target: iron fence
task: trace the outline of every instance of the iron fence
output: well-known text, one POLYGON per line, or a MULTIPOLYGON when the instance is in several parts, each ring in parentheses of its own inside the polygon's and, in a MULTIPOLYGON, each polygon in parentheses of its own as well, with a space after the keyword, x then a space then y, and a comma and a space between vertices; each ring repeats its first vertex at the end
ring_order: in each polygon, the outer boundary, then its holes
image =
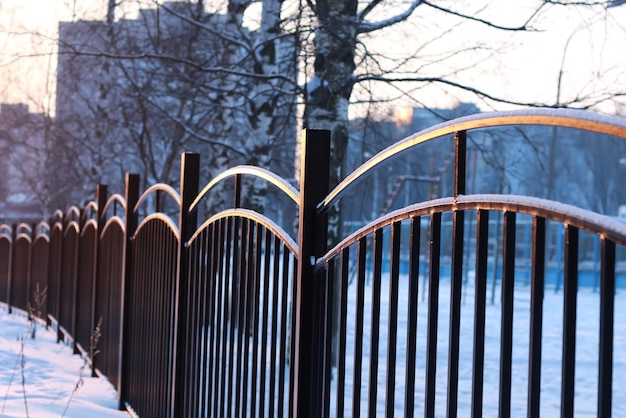
POLYGON ((573 417, 580 384, 577 347, 586 342, 578 338, 580 234, 590 234, 600 242, 599 288, 593 370, 594 416, 618 416, 626 410, 626 399, 616 396, 616 370, 626 366, 615 332, 617 251, 626 245, 626 224, 579 208, 537 198, 506 195, 466 195, 467 133, 479 129, 526 124, 560 126, 597 132, 626 139, 626 122, 583 112, 536 110, 498 113, 459 119, 415 134, 377 154, 332 190, 329 186, 330 133, 306 130, 302 142, 300 192, 266 170, 244 166, 225 171, 199 192, 199 155, 183 154, 180 193, 166 185, 155 185, 140 195, 138 175, 127 175, 125 196, 108 196, 106 186, 99 186, 95 200, 81 209, 74 207, 38 225, 0 225, 0 302, 41 316, 92 363, 94 373, 102 372, 118 390, 121 410, 126 408, 143 417, 241 416, 282 417, 402 416, 517 415, 538 416, 545 411, 546 375, 554 371, 546 366, 546 324, 556 322, 560 338, 557 406, 562 417, 573 417), (329 211, 377 166, 427 141, 455 139, 454 196, 412 204, 380 217, 328 248, 329 211), (261 213, 242 207, 242 182, 247 178, 264 180, 298 206, 297 232, 294 237, 261 213), (563 229, 561 314, 556 320, 546 317, 546 239, 550 224, 563 229), (203 200, 219 182, 234 181, 233 207, 198 220, 203 200), (487 300, 493 252, 502 259, 495 312, 487 300), (178 208, 178 220, 159 210, 164 196, 178 208), (530 274, 521 297, 520 262, 530 274), (97 326, 102 336, 96 348, 91 336, 97 326), (527 236, 518 233, 520 224, 531 225, 527 236), (502 237, 493 249, 493 228, 502 237), (140 209, 151 201, 157 202, 155 210, 140 209), (502 223, 489 223, 494 216, 502 216, 502 223), (525 355, 518 357, 518 346, 525 346, 525 355), (517 321, 520 316, 529 318, 521 327, 517 321), (520 261, 518 249, 523 246, 524 259, 520 261))

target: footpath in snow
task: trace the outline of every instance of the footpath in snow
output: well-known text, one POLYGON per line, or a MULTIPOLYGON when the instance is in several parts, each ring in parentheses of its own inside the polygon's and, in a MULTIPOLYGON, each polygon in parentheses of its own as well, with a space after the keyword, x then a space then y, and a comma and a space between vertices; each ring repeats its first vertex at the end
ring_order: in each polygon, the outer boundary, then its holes
POLYGON ((0 305, 0 417, 34 417, 38 418, 67 417, 83 418, 116 417, 128 417, 129 413, 117 410, 117 395, 112 385, 104 378, 92 378, 90 368, 79 355, 72 355, 72 349, 66 345, 56 343, 56 334, 41 323, 36 323, 35 338, 30 338, 29 333, 31 326, 25 315, 18 313, 8 314, 6 306, 0 305), (23 347, 23 364, 20 360, 23 347))

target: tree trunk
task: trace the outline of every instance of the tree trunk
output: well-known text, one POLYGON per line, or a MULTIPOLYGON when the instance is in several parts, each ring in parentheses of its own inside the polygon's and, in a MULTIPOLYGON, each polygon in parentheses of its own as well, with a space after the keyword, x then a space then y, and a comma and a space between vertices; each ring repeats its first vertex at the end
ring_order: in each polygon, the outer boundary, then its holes
MULTIPOLYGON (((331 188, 336 186, 344 176, 343 170, 345 153, 347 148, 349 135, 348 128, 348 107, 353 85, 353 76, 355 69, 354 59, 357 36, 357 2, 353 0, 324 0, 317 2, 317 16, 319 23, 315 31, 315 50, 314 73, 312 80, 307 85, 304 116, 304 127, 314 129, 328 129, 332 131, 331 141, 330 182, 331 188)), ((329 215, 329 229, 328 234, 329 242, 335 242, 340 235, 341 219, 335 212, 329 215)))

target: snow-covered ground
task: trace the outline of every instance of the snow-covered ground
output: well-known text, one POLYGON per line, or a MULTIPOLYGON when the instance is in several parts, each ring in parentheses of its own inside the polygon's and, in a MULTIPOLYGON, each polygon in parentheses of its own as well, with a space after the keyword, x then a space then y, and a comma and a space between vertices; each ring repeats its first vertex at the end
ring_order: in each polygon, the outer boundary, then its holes
POLYGON ((36 326, 36 334, 34 340, 28 335, 31 326, 24 315, 19 313, 8 314, 5 305, 0 305, 0 417, 34 417, 38 418, 59 417, 93 418, 104 417, 129 417, 128 413, 117 410, 117 395, 112 385, 104 378, 92 378, 89 367, 83 367, 85 363, 80 356, 72 354, 72 349, 63 344, 56 344, 56 335, 52 330, 48 330, 39 322, 36 326), (23 364, 19 359, 23 347, 23 364))

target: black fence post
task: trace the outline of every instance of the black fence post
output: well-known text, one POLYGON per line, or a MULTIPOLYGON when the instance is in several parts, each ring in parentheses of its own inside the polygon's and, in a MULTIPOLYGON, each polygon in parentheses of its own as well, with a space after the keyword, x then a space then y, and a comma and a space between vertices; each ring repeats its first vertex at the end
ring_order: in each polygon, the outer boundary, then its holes
POLYGON ((130 319, 127 312, 125 295, 127 295, 130 287, 133 264, 133 251, 132 238, 136 230, 138 217, 135 208, 139 198, 139 175, 135 174, 126 174, 125 204, 124 227, 125 235, 124 246, 124 269, 121 287, 120 303, 121 309, 120 316, 121 320, 120 329, 120 341, 118 349, 119 360, 118 379, 118 384, 117 391, 119 395, 119 402, 118 409, 125 410, 125 401, 128 396, 126 385, 126 381, 128 377, 127 356, 128 348, 125 344, 129 327, 129 323, 130 319))
POLYGON ((295 344, 295 357, 293 366, 295 371, 293 393, 294 400, 292 415, 300 418, 321 416, 321 397, 323 382, 323 348, 321 344, 324 327, 324 312, 316 308, 320 302, 313 299, 313 295, 324 295, 323 289, 316 290, 316 286, 322 286, 324 281, 316 279, 315 268, 315 260, 323 254, 327 238, 327 221, 325 216, 317 217, 317 206, 326 196, 329 190, 330 131, 305 130, 302 141, 300 185, 299 246, 299 257, 295 309, 295 336, 293 340, 295 344), (319 330, 319 335, 314 334, 313 330, 319 330), (315 316, 316 311, 320 316, 315 316), (320 360, 319 364, 314 360, 320 360))
POLYGON ((179 221, 179 251, 176 286, 176 299, 174 313, 174 323, 176 327, 174 334, 174 346, 172 370, 172 393, 173 399, 171 417, 184 417, 185 390, 189 388, 185 385, 186 362, 186 352, 185 348, 188 331, 188 319, 195 312, 188 312, 189 306, 189 249, 187 244, 197 227, 197 212, 188 210, 199 192, 199 171, 200 161, 199 154, 193 153, 183 153, 181 160, 180 198, 181 199, 179 221))
MULTIPOLYGON (((458 399, 459 356, 460 338, 461 300, 462 292, 464 248, 464 239, 465 211, 455 210, 453 214, 453 236, 450 299, 450 322, 448 364, 448 383, 447 416, 452 417, 457 417, 458 399)), ((460 131, 455 134, 455 169, 454 198, 465 194, 466 190, 466 131, 460 131)))
POLYGON ((35 232, 31 225, 26 224, 28 225, 28 230, 26 227, 25 229, 28 234, 29 240, 27 249, 26 260, 21 261, 26 263, 26 276, 22 279, 26 280, 25 288, 26 290, 23 298, 25 305, 24 307, 27 313, 27 316, 30 321, 34 320, 33 313, 29 304, 30 297, 33 291, 32 286, 32 255, 33 251, 34 243, 35 232))
POLYGON ((15 249, 16 231, 16 225, 12 223, 11 228, 11 238, 9 250, 9 259, 7 277, 7 297, 8 313, 12 315, 12 306, 13 302, 12 297, 13 275, 12 273, 14 262, 15 249))
POLYGON ((89 355, 91 359, 92 377, 96 377, 96 362, 94 358, 98 349, 94 345, 95 341, 92 341, 96 326, 98 326, 99 320, 96 316, 98 311, 97 302, 98 301, 97 294, 98 282, 103 279, 97 276, 100 270, 99 263, 101 262, 100 251, 100 237, 105 225, 104 212, 103 210, 106 204, 108 197, 108 190, 107 185, 98 184, 96 190, 97 216, 96 214, 97 226, 94 254, 94 259, 92 276, 93 280, 92 284, 91 307, 91 311, 92 315, 90 328, 92 333, 90 339, 89 355))

